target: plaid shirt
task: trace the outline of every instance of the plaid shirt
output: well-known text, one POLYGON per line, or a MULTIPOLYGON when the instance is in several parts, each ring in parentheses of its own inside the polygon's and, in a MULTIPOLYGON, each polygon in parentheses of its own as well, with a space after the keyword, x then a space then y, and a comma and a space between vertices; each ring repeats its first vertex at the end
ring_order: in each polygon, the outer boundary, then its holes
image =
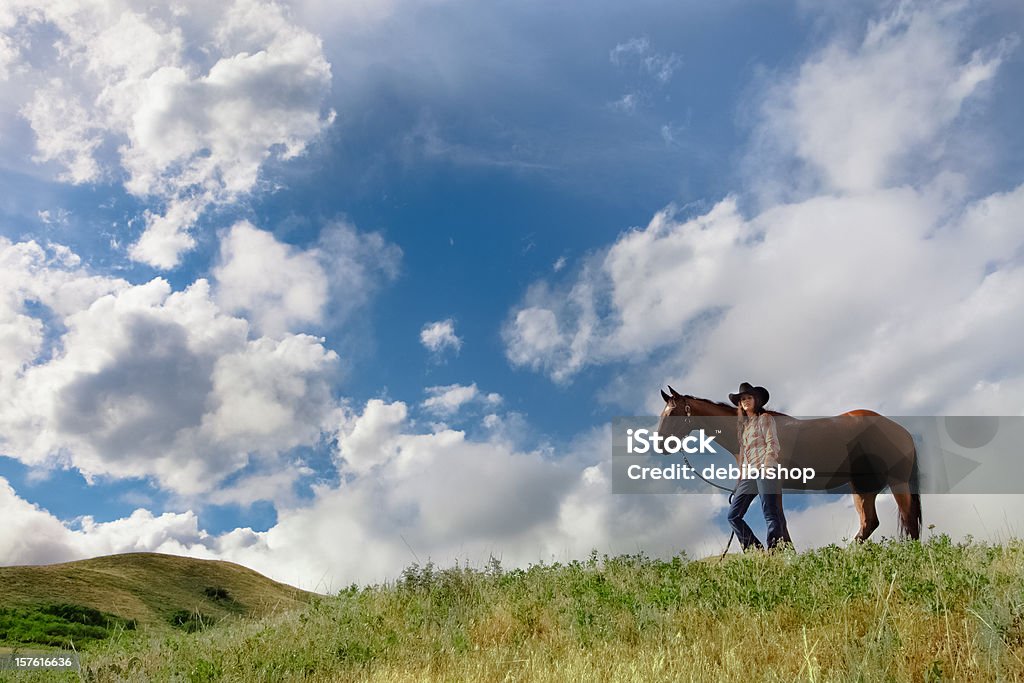
POLYGON ((746 464, 756 468, 765 467, 773 467, 780 462, 780 447, 774 419, 767 413, 762 413, 746 420, 740 439, 741 451, 740 466, 746 464))

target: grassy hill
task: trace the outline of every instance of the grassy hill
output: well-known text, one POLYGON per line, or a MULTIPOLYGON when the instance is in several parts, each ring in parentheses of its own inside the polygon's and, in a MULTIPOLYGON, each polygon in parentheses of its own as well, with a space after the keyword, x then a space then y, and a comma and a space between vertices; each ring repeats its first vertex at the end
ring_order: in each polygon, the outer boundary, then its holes
POLYGON ((113 631, 141 628, 152 630, 178 628, 194 631, 206 624, 218 622, 227 617, 260 617, 303 605, 311 594, 271 580, 254 571, 233 563, 150 553, 131 553, 52 565, 0 567, 0 643, 37 642, 57 645, 66 640, 65 635, 76 636, 76 642, 101 639, 113 631))
POLYGON ((147 627, 90 645, 82 655, 84 680, 281 681, 568 681, 878 681, 1019 680, 1024 678, 1024 543, 1016 540, 996 546, 973 543, 956 544, 942 535, 923 543, 889 541, 795 553, 731 555, 723 561, 690 561, 683 555, 664 561, 636 555, 507 570, 495 562, 483 568, 411 566, 393 583, 344 590, 336 596, 315 596, 302 609, 228 621, 189 633, 177 629, 150 635, 147 627))

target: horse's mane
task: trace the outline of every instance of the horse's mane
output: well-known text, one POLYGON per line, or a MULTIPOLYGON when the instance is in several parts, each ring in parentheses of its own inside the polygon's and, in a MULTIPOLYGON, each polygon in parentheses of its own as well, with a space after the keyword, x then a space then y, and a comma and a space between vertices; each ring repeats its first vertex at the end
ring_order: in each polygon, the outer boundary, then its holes
POLYGON ((728 409, 735 411, 736 406, 720 401, 716 401, 709 399, 698 397, 691 395, 683 395, 683 398, 692 399, 719 406, 728 409))
MULTIPOLYGON (((736 410, 736 406, 720 401, 716 401, 691 395, 683 395, 682 398, 692 399, 721 407, 730 410, 734 412, 736 410)), ((770 410, 766 410, 767 413, 777 416, 790 417, 789 415, 781 412, 770 410)))

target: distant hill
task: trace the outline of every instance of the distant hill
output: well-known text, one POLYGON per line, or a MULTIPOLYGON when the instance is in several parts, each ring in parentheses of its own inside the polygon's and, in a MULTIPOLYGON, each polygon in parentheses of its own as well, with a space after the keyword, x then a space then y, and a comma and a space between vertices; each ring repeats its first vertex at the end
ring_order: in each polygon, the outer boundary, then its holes
POLYGON ((155 553, 129 553, 51 565, 0 567, 0 612, 25 614, 24 610, 53 610, 53 606, 76 606, 133 621, 140 625, 170 628, 176 626, 188 628, 191 620, 218 621, 230 615, 259 617, 303 606, 313 594, 272 580, 252 570, 230 562, 198 559, 155 553))

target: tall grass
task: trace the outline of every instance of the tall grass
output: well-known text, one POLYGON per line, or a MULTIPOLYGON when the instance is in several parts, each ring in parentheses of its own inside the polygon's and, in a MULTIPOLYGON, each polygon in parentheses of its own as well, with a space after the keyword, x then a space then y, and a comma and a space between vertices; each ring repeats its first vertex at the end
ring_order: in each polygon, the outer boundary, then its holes
POLYGON ((300 680, 413 681, 418 680, 543 681, 585 680, 864 681, 1013 680, 1024 676, 1024 543, 1014 541, 1002 546, 952 542, 941 535, 925 543, 889 541, 807 552, 729 556, 723 561, 656 560, 640 554, 507 570, 494 560, 485 568, 410 566, 395 583, 360 588, 354 586, 297 610, 258 620, 234 620, 192 634, 152 637, 127 632, 83 654, 83 678, 90 680, 279 681, 300 680))

